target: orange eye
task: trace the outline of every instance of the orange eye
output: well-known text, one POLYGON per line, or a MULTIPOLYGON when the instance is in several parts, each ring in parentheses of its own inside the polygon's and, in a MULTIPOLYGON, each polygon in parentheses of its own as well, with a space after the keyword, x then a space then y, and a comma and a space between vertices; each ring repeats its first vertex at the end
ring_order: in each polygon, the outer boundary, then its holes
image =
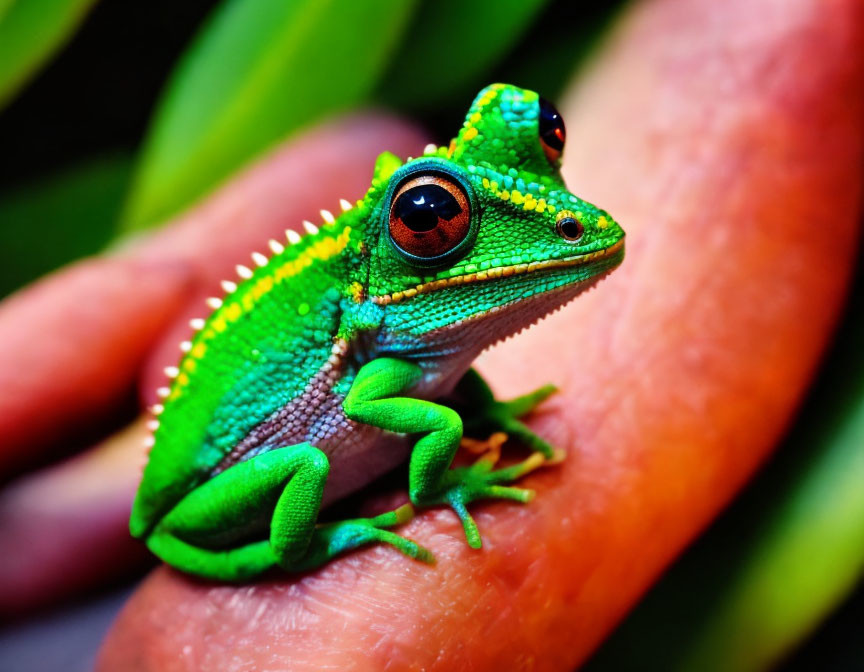
POLYGON ((457 247, 470 233, 471 216, 469 200, 462 185, 442 174, 424 174, 409 180, 399 187, 392 200, 389 221, 390 236, 397 247, 409 255, 424 259, 431 259, 443 255, 457 247))
POLYGON ((566 139, 566 131, 563 119, 557 109, 547 100, 541 97, 539 101, 540 112, 538 122, 538 129, 540 142, 547 159, 554 164, 561 157, 566 139))

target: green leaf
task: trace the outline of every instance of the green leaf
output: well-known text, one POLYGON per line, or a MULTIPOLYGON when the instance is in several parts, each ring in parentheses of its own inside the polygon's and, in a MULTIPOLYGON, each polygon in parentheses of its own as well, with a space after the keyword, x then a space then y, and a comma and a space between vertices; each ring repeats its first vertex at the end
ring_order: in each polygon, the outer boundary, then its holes
POLYGON ((492 81, 482 81, 489 71, 530 27, 547 0, 426 0, 419 9, 408 32, 409 38, 393 60, 377 94, 383 101, 403 109, 417 110, 456 100, 470 99, 477 90, 492 81))
POLYGON ((499 80, 521 82, 553 101, 557 100, 567 84, 575 79, 577 67, 592 54, 622 13, 628 0, 591 0, 586 2, 555 5, 554 11, 546 12, 522 41, 523 48, 515 49, 496 69, 494 77, 499 80))
POLYGON ((63 45, 74 31, 96 0, 0 0, 0 109, 9 102, 15 94, 50 56, 63 45))
POLYGON ((109 242, 116 228, 116 219, 123 201, 131 171, 131 159, 123 155, 92 160, 43 181, 20 187, 11 192, 0 194, 0 297, 52 270, 74 259, 97 252, 109 242))
POLYGON ((227 0, 218 7, 182 58, 167 87, 149 132, 123 221, 127 230, 146 227, 190 205, 250 160, 298 128, 363 101, 375 85, 413 10, 413 0, 227 0))
POLYGON ((864 384, 861 384, 845 417, 824 432, 820 439, 823 451, 810 462, 777 511, 772 513, 765 533, 751 547, 737 574, 727 585, 722 598, 689 646, 680 669, 688 671, 734 670, 743 672, 768 669, 816 627, 864 577, 864 384))

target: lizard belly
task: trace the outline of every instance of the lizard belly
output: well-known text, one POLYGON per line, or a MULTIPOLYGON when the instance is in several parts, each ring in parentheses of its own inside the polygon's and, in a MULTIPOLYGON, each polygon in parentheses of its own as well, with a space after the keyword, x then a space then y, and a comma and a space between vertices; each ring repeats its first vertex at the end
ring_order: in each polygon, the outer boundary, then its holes
POLYGON ((331 357, 309 381, 300 394, 254 427, 212 471, 215 475, 240 462, 268 451, 307 442, 326 454, 330 462, 330 472, 325 488, 323 505, 326 505, 356 491, 406 460, 412 444, 407 438, 349 419, 343 411, 344 394, 335 390, 348 389, 353 378, 353 365, 347 362, 348 347, 345 341, 339 340, 334 344, 331 357))

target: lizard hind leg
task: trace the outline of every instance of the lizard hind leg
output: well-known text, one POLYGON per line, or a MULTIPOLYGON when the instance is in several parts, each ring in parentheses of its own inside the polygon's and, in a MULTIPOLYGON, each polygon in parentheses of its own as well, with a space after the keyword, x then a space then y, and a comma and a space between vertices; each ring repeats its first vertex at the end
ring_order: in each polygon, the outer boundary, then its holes
POLYGON ((465 408, 460 408, 466 432, 476 435, 486 432, 506 433, 509 437, 517 440, 533 450, 543 454, 549 463, 561 462, 564 458, 563 451, 557 450, 527 427, 519 418, 534 410, 541 403, 557 391, 555 385, 545 385, 532 392, 508 401, 497 400, 486 382, 475 369, 470 369, 460 380, 455 390, 455 395, 463 400, 465 408))
POLYGON ((297 561, 306 554, 313 536, 329 467, 326 455, 307 443, 272 450, 234 465, 190 492, 162 519, 147 541, 149 547, 158 556, 178 569, 206 578, 230 581, 247 580, 287 561, 297 561), (225 539, 235 535, 242 538, 261 511, 272 511, 270 539, 226 546, 225 539), (288 506, 291 510, 290 520, 283 513, 288 506))
POLYGON ((155 554, 178 569, 206 578, 230 581, 244 581, 255 577, 277 566, 289 571, 307 570, 321 565, 339 554, 362 545, 378 541, 391 544, 411 557, 431 561, 431 555, 416 544, 384 529, 411 519, 413 511, 409 506, 372 518, 317 525, 324 488, 329 472, 329 460, 323 452, 307 443, 303 443, 266 452, 231 467, 191 492, 162 520, 146 541, 155 554), (272 510, 269 539, 214 548, 212 537, 224 536, 234 530, 242 537, 249 524, 264 510, 272 510))
POLYGON ((409 504, 372 518, 361 518, 309 526, 310 515, 314 511, 313 522, 317 517, 329 468, 327 457, 320 450, 310 447, 305 473, 298 473, 284 489, 275 507, 271 523, 270 542, 278 565, 288 571, 304 571, 320 566, 337 556, 364 545, 375 543, 389 544, 410 557, 429 563, 433 562, 433 556, 428 550, 412 541, 386 529, 410 521, 414 514, 413 507, 409 504))

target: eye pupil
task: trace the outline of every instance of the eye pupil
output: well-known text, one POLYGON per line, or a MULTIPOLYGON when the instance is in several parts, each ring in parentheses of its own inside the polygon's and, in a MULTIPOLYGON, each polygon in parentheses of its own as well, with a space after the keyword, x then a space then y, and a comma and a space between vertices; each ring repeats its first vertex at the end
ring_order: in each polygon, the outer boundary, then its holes
POLYGON ((460 214, 461 208, 456 200, 447 190, 436 184, 423 184, 411 188, 401 194, 394 205, 394 215, 403 222, 406 227, 417 234, 431 231, 437 227, 440 219, 447 221, 460 214))
POLYGON ((584 232, 584 227, 579 221, 571 217, 565 217, 558 222, 557 227, 560 235, 567 240, 574 241, 580 239, 584 232))

